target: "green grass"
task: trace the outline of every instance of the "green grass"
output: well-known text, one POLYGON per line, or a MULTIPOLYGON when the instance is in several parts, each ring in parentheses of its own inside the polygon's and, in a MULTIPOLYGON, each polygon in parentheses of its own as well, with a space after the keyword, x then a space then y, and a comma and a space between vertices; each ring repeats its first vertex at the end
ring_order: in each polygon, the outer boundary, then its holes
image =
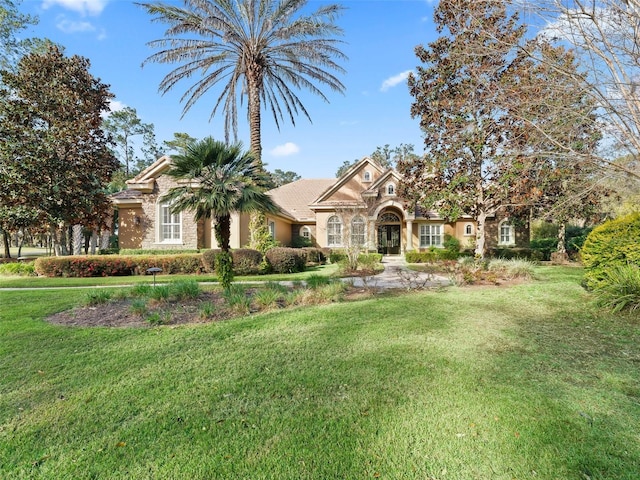
MULTIPOLYGON (((133 285, 141 283, 153 283, 153 277, 148 275, 139 276, 103 277, 79 278, 60 278, 0 276, 0 288, 22 288, 29 287, 36 288, 59 287, 103 286, 116 285, 133 285)), ((289 274, 279 274, 244 276, 234 276, 234 282, 297 281, 304 280, 310 276, 316 275, 325 276, 334 276, 338 269, 337 265, 322 265, 310 268, 304 272, 289 274)), ((219 281, 215 275, 205 274, 201 275, 157 275, 155 280, 159 283, 194 280, 201 283, 219 281)))
POLYGON ((83 302, 85 290, 2 291, 0 297, 0 478, 22 479, 216 479, 326 479, 332 478, 440 479, 634 479, 640 469, 640 440, 637 427, 640 416, 640 326, 637 318, 598 309, 580 285, 581 269, 539 266, 533 283, 506 288, 470 288, 394 296, 382 295, 364 301, 300 308, 212 324, 141 329, 63 328, 42 322, 43 316, 83 302))

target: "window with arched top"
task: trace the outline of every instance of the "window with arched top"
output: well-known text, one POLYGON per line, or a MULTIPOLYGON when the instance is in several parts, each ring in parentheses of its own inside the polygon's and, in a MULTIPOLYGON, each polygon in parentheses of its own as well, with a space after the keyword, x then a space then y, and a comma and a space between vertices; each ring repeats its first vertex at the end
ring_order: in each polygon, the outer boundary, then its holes
POLYGON ((469 236, 473 235, 473 225, 469 223, 465 225, 464 235, 469 236))
POLYGON ((499 223, 499 245, 511 246, 515 245, 515 231, 513 225, 506 219, 499 223))
POLYGON ((342 221, 338 216, 334 215, 329 218, 327 222, 327 244, 329 247, 342 245, 342 221))
POLYGON ((371 182, 371 172, 367 171, 365 171, 363 175, 363 181, 366 182, 371 182))
POLYGON ((311 238, 311 232, 310 227, 306 226, 302 226, 300 229, 300 231, 299 235, 304 238, 308 240, 312 239, 311 238))
POLYGON ((395 195, 395 185, 392 183, 391 183, 387 185, 386 190, 386 194, 389 195, 395 195))
POLYGON ((366 225, 364 218, 360 216, 357 216, 352 219, 351 224, 351 246, 364 246, 366 239, 365 231, 366 225))

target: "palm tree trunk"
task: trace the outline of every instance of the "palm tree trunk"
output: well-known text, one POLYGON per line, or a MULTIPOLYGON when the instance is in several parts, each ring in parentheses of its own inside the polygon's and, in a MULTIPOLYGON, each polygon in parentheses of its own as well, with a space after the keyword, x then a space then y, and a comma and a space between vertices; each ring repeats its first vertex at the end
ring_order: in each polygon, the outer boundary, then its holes
POLYGON ((261 103, 260 98, 261 82, 261 72, 258 71, 259 67, 255 66, 253 72, 249 71, 247 75, 248 85, 248 102, 249 116, 250 138, 250 150, 254 155, 258 163, 262 168, 262 163, 261 154, 262 150, 261 143, 261 103))
POLYGON ((224 215, 215 218, 214 232, 218 246, 224 252, 229 252, 230 248, 230 229, 231 219, 230 215, 224 215))

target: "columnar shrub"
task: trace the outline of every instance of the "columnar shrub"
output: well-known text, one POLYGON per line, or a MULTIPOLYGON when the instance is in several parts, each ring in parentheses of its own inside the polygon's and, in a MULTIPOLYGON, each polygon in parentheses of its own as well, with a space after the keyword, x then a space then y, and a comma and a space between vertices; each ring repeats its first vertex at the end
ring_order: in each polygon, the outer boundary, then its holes
POLYGON ((275 247, 266 252, 265 256, 273 272, 278 273, 291 273, 300 272, 305 269, 306 261, 306 255, 298 249, 283 247, 275 247))
POLYGON ((615 266, 633 265, 640 266, 640 213, 634 213, 629 215, 608 221, 593 229, 587 237, 581 250, 581 258, 586 270, 585 277, 585 283, 589 288, 593 288, 607 277, 605 270, 615 266))

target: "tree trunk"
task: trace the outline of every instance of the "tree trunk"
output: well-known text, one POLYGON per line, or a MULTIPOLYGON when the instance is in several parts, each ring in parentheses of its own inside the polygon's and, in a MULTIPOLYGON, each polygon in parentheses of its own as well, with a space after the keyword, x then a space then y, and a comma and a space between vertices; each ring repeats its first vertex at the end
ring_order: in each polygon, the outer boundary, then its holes
POLYGON ((71 230, 72 234, 72 249, 73 255, 81 255, 82 253, 83 242, 84 238, 82 225, 74 225, 71 230))
POLYGON ((561 254, 566 254, 566 224, 563 222, 561 222, 558 229, 558 239, 557 252, 561 254))
POLYGON ((261 110, 260 92, 262 84, 262 76, 261 67, 254 65, 249 68, 247 73, 248 91, 248 105, 250 136, 250 149, 261 168, 263 167, 261 156, 262 149, 261 144, 261 110))
POLYGON ((97 232, 93 229, 90 239, 90 254, 95 256, 97 248, 98 244, 98 236, 97 232))
POLYGON ((7 258, 11 258, 10 249, 9 235, 6 231, 2 230, 3 243, 4 247, 4 257, 7 258))
POLYGON ((217 244, 220 249, 224 252, 229 252, 230 248, 230 229, 231 219, 230 215, 224 215, 215 218, 214 232, 217 244))
POLYGON ((483 210, 479 212, 476 221, 477 221, 476 236, 476 243, 474 255, 478 258, 484 258, 485 254, 486 232, 486 223, 487 213, 483 210))

